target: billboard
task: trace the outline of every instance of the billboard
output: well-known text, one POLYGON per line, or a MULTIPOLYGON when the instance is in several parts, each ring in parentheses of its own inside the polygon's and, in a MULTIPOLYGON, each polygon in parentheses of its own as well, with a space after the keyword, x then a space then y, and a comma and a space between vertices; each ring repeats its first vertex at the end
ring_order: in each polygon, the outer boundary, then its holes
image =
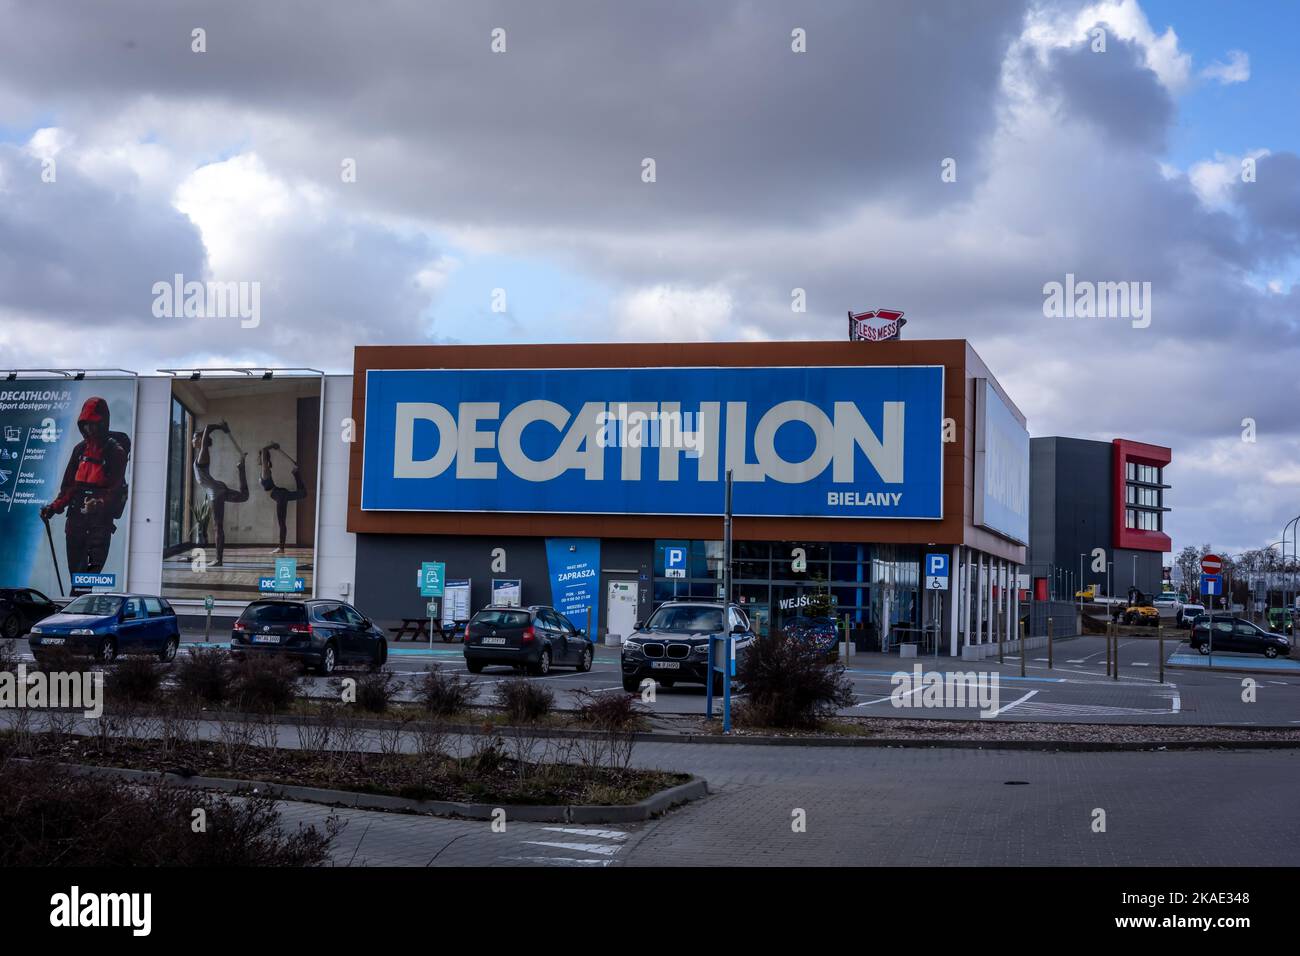
POLYGON ((1029 535, 1030 435, 987 379, 976 379, 977 391, 975 481, 974 493, 975 523, 1021 544, 1028 544, 1029 535))
POLYGON ((737 515, 878 518, 942 518, 943 366, 441 370, 368 370, 366 382, 361 503, 362 510, 714 515, 722 512, 725 470, 734 473, 734 511, 737 515))
POLYGON ((552 596, 552 605, 581 629, 588 628, 588 611, 593 622, 597 617, 597 587, 599 580, 600 540, 595 538, 546 538, 546 549, 552 596))
POLYGON ((0 383, 0 586, 32 587, 52 597, 98 589, 126 588, 132 448, 136 413, 136 382, 133 378, 31 379, 0 383))
POLYGON ((293 592, 307 597, 314 593, 317 475, 320 451, 321 380, 315 377, 268 379, 239 377, 173 381, 166 500, 167 523, 163 565, 163 595, 176 600, 248 601, 256 598, 278 579, 277 569, 293 561, 293 592))

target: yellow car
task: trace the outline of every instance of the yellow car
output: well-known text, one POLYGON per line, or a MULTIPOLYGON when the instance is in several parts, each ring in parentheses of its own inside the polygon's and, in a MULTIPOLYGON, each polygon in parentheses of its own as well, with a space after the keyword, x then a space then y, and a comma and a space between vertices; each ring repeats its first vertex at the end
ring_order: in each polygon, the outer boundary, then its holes
POLYGON ((1096 598, 1096 592, 1095 587, 1089 586, 1088 588, 1078 591, 1074 594, 1075 599, 1092 600, 1096 598))
POLYGON ((1160 620, 1159 610, 1151 606, 1129 607, 1124 611, 1122 617, 1123 623, 1129 625, 1141 625, 1156 626, 1160 620))

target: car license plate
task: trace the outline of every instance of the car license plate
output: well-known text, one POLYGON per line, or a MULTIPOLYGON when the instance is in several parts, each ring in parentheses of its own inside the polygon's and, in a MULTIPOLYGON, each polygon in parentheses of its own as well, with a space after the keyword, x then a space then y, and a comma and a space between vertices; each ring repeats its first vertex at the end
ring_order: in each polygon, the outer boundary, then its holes
POLYGON ((65 638, 43 638, 42 644, 48 646, 60 646, 65 644, 65 638))
POLYGON ((279 635, 256 635, 252 638, 254 643, 273 644, 279 644, 281 639, 279 635))
POLYGON ((680 662, 674 661, 656 661, 652 663, 652 669, 680 669, 680 662))
POLYGON ((482 643, 488 645, 503 645, 506 643, 506 639, 502 637, 489 637, 482 639, 482 643))

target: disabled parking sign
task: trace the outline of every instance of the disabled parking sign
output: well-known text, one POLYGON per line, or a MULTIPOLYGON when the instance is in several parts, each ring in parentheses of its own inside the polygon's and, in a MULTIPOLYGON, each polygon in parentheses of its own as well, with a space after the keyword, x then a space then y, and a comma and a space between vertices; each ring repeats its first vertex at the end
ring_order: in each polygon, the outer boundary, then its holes
POLYGON ((685 547, 677 546, 665 546, 664 553, 665 576, 671 578, 685 578, 687 566, 687 551, 685 547))
POLYGON ((926 590, 949 590, 949 555, 940 553, 931 553, 925 555, 925 562, 926 590))

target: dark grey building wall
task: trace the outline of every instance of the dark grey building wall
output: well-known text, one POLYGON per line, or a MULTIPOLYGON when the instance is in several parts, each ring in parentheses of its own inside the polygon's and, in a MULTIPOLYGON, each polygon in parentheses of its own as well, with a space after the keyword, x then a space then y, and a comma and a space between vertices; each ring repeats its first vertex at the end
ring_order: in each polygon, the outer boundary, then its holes
MULTIPOLYGON (((1133 583, 1147 594, 1159 593, 1163 557, 1162 553, 1113 548, 1113 445, 1108 442, 1056 437, 1031 439, 1030 532, 1029 562, 1031 575, 1051 577, 1056 567, 1073 573, 1072 583, 1078 588, 1097 583, 1104 592, 1107 587, 1107 571, 1093 572, 1092 552, 1102 547, 1110 564, 1110 593, 1123 597, 1133 583)), ((1066 585, 1061 583, 1057 594, 1063 594, 1066 585)))
MULTIPOLYGON (((419 595, 416 576, 422 561, 444 561, 447 579, 471 579, 471 607, 476 611, 490 602, 492 578, 517 578, 522 580, 522 601, 524 605, 553 603, 544 537, 509 538, 468 536, 358 534, 357 539, 355 605, 367 615, 381 621, 424 616, 427 600, 419 595), (506 572, 492 572, 492 551, 498 547, 506 550, 506 572)), ((648 603, 651 595, 650 575, 653 559, 653 540, 609 539, 601 540, 601 574, 597 592, 600 630, 604 628, 608 580, 638 580, 641 591, 640 613, 643 618, 649 611, 648 603)), ((587 627, 584 621, 576 621, 577 626, 587 627)))

